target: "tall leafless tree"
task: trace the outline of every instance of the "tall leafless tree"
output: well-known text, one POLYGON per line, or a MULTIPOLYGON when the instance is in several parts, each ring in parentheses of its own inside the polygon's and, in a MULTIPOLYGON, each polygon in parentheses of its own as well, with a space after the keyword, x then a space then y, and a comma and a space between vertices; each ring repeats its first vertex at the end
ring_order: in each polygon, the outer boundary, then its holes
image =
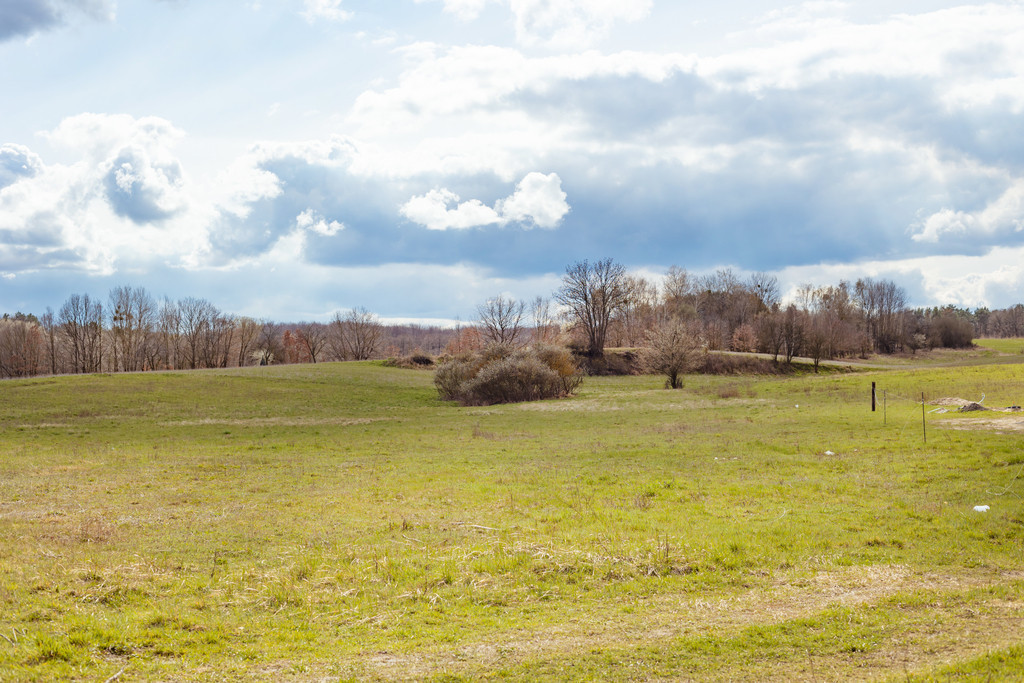
POLYGON ((645 278, 638 275, 626 275, 623 280, 626 293, 625 301, 617 317, 618 324, 613 327, 616 331, 622 333, 618 336, 621 346, 635 347, 642 345, 648 330, 653 326, 658 298, 657 287, 645 278))
POLYGON ((765 272, 756 272, 751 275, 748 285, 749 289, 756 298, 759 304, 759 312, 771 309, 779 305, 781 299, 777 277, 765 272))
POLYGON ((181 314, 178 304, 165 297, 160 306, 157 323, 158 329, 158 335, 159 353, 163 367, 173 369, 182 368, 181 339, 181 314))
POLYGON ((147 352, 155 326, 158 309, 155 301, 143 287, 135 288, 127 286, 119 286, 110 291, 108 301, 108 309, 110 313, 110 328, 112 364, 115 370, 134 371, 151 368, 146 367, 149 356, 147 352))
POLYGON ((566 307, 569 317, 585 336, 587 356, 596 359, 603 358, 606 339, 612 319, 625 303, 627 295, 624 280, 626 274, 625 267, 609 258, 600 260, 592 264, 586 260, 577 262, 567 267, 562 286, 555 293, 556 301, 566 307))
POLYGON ((525 310, 525 304, 512 298, 507 298, 501 294, 478 306, 477 311, 479 318, 479 323, 484 336, 491 343, 515 345, 522 335, 525 310))
POLYGON ((305 322, 297 326, 293 332, 298 342, 305 350, 308 355, 311 362, 315 364, 322 359, 323 353, 328 344, 329 338, 329 331, 327 327, 321 323, 311 322, 305 322))
POLYGON ((202 298, 188 297, 178 301, 178 310, 180 317, 180 332, 182 340, 183 364, 186 368, 195 369, 207 366, 208 350, 208 337, 215 320, 219 312, 210 302, 202 298))
POLYGON ((246 366, 250 363, 256 340, 260 330, 261 325, 255 320, 249 317, 240 317, 236 319, 237 331, 236 363, 240 367, 246 366))
POLYGON ((64 360, 63 355, 58 352, 58 326, 52 308, 47 307, 46 311, 40 319, 42 329, 45 343, 47 363, 49 367, 50 374, 56 375, 59 371, 63 373, 63 364, 64 360))
POLYGON ((874 342, 876 350, 882 353, 891 353, 901 345, 903 340, 903 314, 907 307, 907 296, 905 290, 890 280, 874 280, 870 277, 856 281, 854 292, 858 303, 863 311, 870 336, 874 342))
POLYGON ((537 343, 551 343, 557 337, 559 330, 551 311, 551 301, 543 296, 537 295, 530 306, 530 315, 533 328, 532 333, 532 342, 537 343))
POLYGON ((41 328, 37 322, 23 319, 11 319, 6 317, 0 320, 0 377, 26 377, 39 374, 44 369, 45 345, 41 328))
POLYGON ((358 360, 366 360, 372 358, 382 338, 383 332, 383 327, 376 315, 364 308, 360 307, 353 309, 343 316, 340 312, 336 312, 331 324, 332 332, 332 345, 335 350, 335 354, 347 359, 358 360))
POLYGON ((103 356, 103 316, 102 305, 98 302, 91 300, 88 294, 73 294, 63 304, 58 314, 57 324, 66 343, 70 356, 70 367, 72 372, 81 373, 99 372, 102 368, 103 356))

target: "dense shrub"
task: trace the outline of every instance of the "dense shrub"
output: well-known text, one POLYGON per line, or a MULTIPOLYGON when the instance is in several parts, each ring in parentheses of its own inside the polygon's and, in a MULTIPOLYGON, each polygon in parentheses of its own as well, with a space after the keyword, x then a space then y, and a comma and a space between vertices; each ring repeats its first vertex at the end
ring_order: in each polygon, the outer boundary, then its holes
POLYGON ((543 344, 530 348, 516 348, 500 344, 492 344, 481 350, 452 358, 438 367, 435 373, 435 384, 442 399, 457 401, 463 405, 486 405, 556 398, 571 394, 579 385, 582 376, 568 350, 543 344))
POLYGON ((435 360, 431 356, 418 352, 412 354, 398 357, 391 357, 384 360, 383 363, 386 367, 392 367, 408 369, 427 369, 435 366, 435 360))
POLYGON ((950 315, 944 315, 933 320, 928 338, 929 345, 933 347, 958 348, 968 348, 973 345, 974 329, 969 321, 950 315))

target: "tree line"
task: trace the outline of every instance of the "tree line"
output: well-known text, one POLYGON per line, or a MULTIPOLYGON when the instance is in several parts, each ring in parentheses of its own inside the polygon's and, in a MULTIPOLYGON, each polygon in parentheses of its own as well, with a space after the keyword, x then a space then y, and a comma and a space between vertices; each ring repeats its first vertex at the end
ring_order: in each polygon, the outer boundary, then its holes
POLYGON ((783 303, 777 277, 764 272, 741 278, 728 268, 697 276, 675 265, 657 281, 633 274, 610 258, 594 262, 580 261, 567 266, 561 285, 552 295, 527 302, 499 295, 478 305, 476 321, 450 329, 434 326, 386 325, 364 307, 336 313, 330 322, 281 323, 228 314, 205 298, 158 299, 141 287, 122 286, 111 289, 105 301, 74 293, 55 312, 49 307, 42 315, 7 313, 0 320, 0 377, 23 377, 32 375, 236 367, 261 364, 359 360, 417 353, 456 354, 494 342, 513 345, 537 342, 566 344, 595 363, 600 361, 606 347, 643 347, 669 323, 684 323, 710 350, 759 351, 787 360, 803 355, 816 360, 970 345, 974 337, 1024 337, 1024 304, 998 310, 947 307, 909 309, 906 291, 890 280, 867 278, 825 286, 804 285, 793 300, 783 303))
POLYGON ((430 330, 414 336, 412 327, 386 328, 373 313, 361 308, 336 313, 329 323, 284 324, 227 314, 205 298, 188 297, 175 301, 166 298, 158 300, 142 287, 121 286, 111 290, 105 302, 83 294, 71 294, 56 312, 49 308, 40 316, 18 313, 0 318, 0 377, 22 377, 36 375, 235 367, 279 363, 314 363, 326 360, 363 360, 375 357, 382 351, 391 351, 398 344, 408 345, 407 337, 416 336, 416 346, 428 339, 430 330))
POLYGON ((498 296, 479 307, 480 328, 486 341, 504 342, 528 310, 532 311, 533 332, 543 337, 552 329, 560 330, 566 341, 593 364, 599 365, 606 347, 651 347, 653 338, 679 338, 679 326, 685 327, 689 336, 698 336, 706 349, 767 353, 790 362, 797 355, 815 360, 910 352, 939 347, 966 348, 979 336, 1008 337, 1024 336, 1024 304, 996 311, 981 307, 973 311, 952 306, 910 309, 906 291, 891 280, 867 278, 821 286, 808 284, 800 287, 791 301, 783 302, 777 277, 760 271, 742 279, 729 268, 698 276, 674 265, 659 281, 628 273, 622 265, 608 258, 597 262, 579 261, 567 267, 560 287, 552 294, 563 325, 551 327, 550 303, 539 298, 530 307, 498 296))

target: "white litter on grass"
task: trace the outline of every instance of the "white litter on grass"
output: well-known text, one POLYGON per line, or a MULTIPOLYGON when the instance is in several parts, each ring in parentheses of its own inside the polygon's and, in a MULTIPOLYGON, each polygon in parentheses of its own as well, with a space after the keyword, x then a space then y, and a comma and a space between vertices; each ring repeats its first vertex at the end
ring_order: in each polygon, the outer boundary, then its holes
POLYGON ((989 511, 990 507, 987 505, 978 505, 973 508, 975 512, 978 512, 983 513, 989 511))
POLYGON ((834 452, 830 450, 827 450, 823 453, 826 455, 830 456, 835 455, 835 452, 834 452))

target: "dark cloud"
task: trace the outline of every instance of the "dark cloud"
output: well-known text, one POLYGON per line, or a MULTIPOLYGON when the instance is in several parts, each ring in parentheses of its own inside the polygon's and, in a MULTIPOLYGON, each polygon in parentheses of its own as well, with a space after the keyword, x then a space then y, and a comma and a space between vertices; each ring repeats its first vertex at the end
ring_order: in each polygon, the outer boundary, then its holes
POLYGON ((272 198, 261 199, 251 204, 245 217, 224 213, 210 231, 210 241, 219 258, 229 260, 237 256, 255 256, 268 250, 283 236, 295 229, 297 216, 311 210, 328 222, 337 221, 347 228, 332 236, 308 235, 315 253, 323 249, 340 253, 362 253, 366 236, 374 239, 378 232, 397 219, 397 211, 393 213, 384 208, 390 203, 384 197, 389 191, 386 185, 354 176, 340 166, 316 164, 297 156, 282 155, 264 160, 257 167, 273 174, 281 180, 281 192, 272 198))
POLYGON ((44 0, 6 0, 0 7, 0 40, 4 40, 21 35, 29 35, 33 33, 51 28, 59 24, 61 20, 60 13, 51 3, 44 0))
POLYGON ((37 247, 26 245, 8 245, 0 244, 0 271, 17 272, 39 270, 76 270, 80 268, 81 259, 80 255, 69 249, 41 250, 37 247))
POLYGON ((100 16, 107 7, 107 0, 3 0, 0 4, 0 41, 28 35, 54 28, 65 22, 68 11, 84 13, 93 16, 100 16))
POLYGON ((63 244, 63 236, 59 217, 53 211, 42 211, 29 218, 21 230, 0 229, 0 246, 22 246, 34 248, 48 248, 57 247, 63 244))
POLYGON ((174 216, 180 209, 169 202, 168 194, 182 183, 182 170, 176 161, 155 163, 139 150, 125 149, 114 159, 103 181, 106 195, 115 213, 140 224, 158 222, 174 216))
MULTIPOLYGON (((948 207, 969 212, 982 210, 1004 192, 1007 178, 1024 171, 1024 139, 1014 133, 1020 119, 1011 103, 998 101, 968 108, 949 107, 943 100, 942 84, 925 78, 851 74, 796 88, 766 87, 756 91, 713 84, 694 73, 678 72, 660 82, 634 75, 563 81, 550 89, 518 93, 516 103, 539 117, 579 122, 585 132, 581 137, 636 145, 636 151, 591 156, 581 165, 569 155, 544 162, 561 175, 574 211, 560 231, 568 244, 586 245, 591 240, 644 263, 659 258, 659 245, 671 245, 701 265, 727 262, 754 269, 771 269, 788 265, 921 256, 953 253, 978 254, 997 244, 1018 245, 1021 239, 1006 239, 1005 231, 963 235, 930 243, 912 240, 912 231, 924 217, 948 207), (659 159, 642 158, 645 150, 666 150, 659 159), (692 150, 671 161, 673 148, 692 150), (978 171, 984 165, 1002 173, 978 171)), ((983 49, 962 59, 992 61, 999 53, 983 49)))

